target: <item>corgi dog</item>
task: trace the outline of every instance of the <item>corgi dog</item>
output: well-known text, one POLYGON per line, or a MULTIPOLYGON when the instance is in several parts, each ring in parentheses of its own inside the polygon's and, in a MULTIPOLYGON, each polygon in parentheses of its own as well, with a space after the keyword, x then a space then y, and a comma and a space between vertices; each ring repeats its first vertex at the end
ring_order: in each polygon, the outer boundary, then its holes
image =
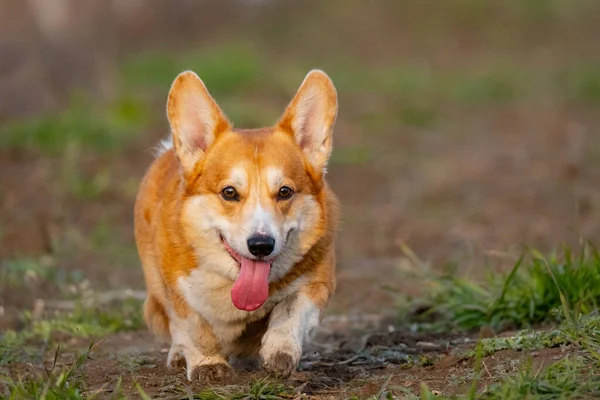
POLYGON ((339 202, 324 178, 332 147, 332 133, 338 110, 336 89, 328 76, 319 69, 309 72, 279 121, 271 127, 256 129, 236 129, 209 93, 203 82, 194 72, 186 71, 176 77, 168 94, 167 113, 172 139, 165 142, 141 182, 135 205, 134 219, 136 243, 144 274, 147 293, 144 308, 145 323, 156 336, 170 342, 167 366, 184 366, 188 380, 213 381, 228 377, 234 371, 230 363, 238 359, 255 359, 270 374, 285 378, 297 369, 305 340, 319 323, 324 310, 336 287, 334 245, 338 220, 339 202))

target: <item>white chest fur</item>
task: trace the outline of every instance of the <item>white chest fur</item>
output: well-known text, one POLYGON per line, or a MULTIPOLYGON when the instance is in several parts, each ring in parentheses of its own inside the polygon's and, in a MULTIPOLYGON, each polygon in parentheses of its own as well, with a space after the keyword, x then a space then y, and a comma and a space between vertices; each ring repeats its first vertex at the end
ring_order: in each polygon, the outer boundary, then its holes
POLYGON ((261 319, 271 312, 275 306, 289 296, 297 292, 306 280, 304 277, 300 277, 274 295, 269 297, 265 303, 257 310, 250 312, 237 309, 232 303, 231 296, 232 280, 205 268, 197 268, 188 276, 179 278, 179 287, 185 299, 191 308, 203 317, 212 326, 214 334, 224 343, 231 342, 240 336, 247 324, 261 319))

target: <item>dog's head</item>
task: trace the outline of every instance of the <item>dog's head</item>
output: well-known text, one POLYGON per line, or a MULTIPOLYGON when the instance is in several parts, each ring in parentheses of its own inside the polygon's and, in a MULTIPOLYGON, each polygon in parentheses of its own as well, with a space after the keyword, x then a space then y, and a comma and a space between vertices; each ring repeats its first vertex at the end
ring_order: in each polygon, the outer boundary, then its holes
POLYGON ((337 115, 337 94, 332 82, 324 72, 316 70, 309 73, 278 123, 272 127, 253 130, 235 129, 209 93, 200 78, 194 72, 184 72, 175 79, 169 94, 167 112, 171 128, 174 149, 181 165, 185 195, 183 201, 183 224, 194 247, 203 255, 222 260, 211 266, 216 272, 235 280, 232 292, 232 299, 237 308, 251 311, 261 306, 268 296, 268 282, 281 278, 324 233, 324 174, 332 148, 332 129, 337 115))

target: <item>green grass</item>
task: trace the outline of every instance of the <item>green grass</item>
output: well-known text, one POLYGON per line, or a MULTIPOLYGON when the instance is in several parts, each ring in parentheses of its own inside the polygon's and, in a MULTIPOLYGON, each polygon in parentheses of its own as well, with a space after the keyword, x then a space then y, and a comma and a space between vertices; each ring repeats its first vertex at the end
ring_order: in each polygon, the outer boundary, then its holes
POLYGON ((372 160, 373 157, 370 150, 365 147, 355 146, 357 147, 341 147, 333 150, 331 157, 331 163, 343 165, 344 164, 363 164, 367 163, 372 160))
POLYGON ((113 265, 117 265, 122 268, 131 268, 140 266, 139 258, 134 241, 125 240, 121 232, 115 231, 114 226, 106 216, 102 215, 94 227, 89 236, 89 240, 87 244, 90 250, 107 259, 113 265))
POLYGON ((14 288, 22 288, 27 287, 29 282, 48 282, 58 287, 64 287, 81 281, 83 277, 82 273, 79 271, 68 270, 59 268, 54 257, 48 256, 44 256, 37 258, 19 258, 0 260, 0 289, 9 287, 14 288))
POLYGON ((78 304, 74 311, 66 313, 57 313, 53 316, 33 321, 28 312, 23 313, 27 324, 21 331, 8 330, 0 333, 0 364, 24 360, 35 354, 42 348, 41 344, 45 343, 44 347, 58 344, 60 340, 56 339, 57 336, 66 335, 71 338, 93 338, 100 337, 116 332, 140 329, 144 324, 141 308, 141 301, 133 299, 127 299, 123 301, 101 306, 95 305, 83 306, 78 304))
POLYGON ((283 110, 283 104, 276 109, 264 101, 257 102, 255 96, 267 93, 272 94, 281 90, 278 80, 273 78, 273 71, 268 71, 259 54, 252 44, 242 41, 233 43, 223 43, 219 45, 205 47, 193 52, 182 54, 171 54, 163 52, 144 53, 126 60, 122 67, 123 80, 127 86, 136 91, 149 91, 155 98, 166 100, 169 87, 177 75, 185 70, 192 70, 198 74, 226 114, 237 127, 252 128, 273 124, 283 110), (248 98, 246 94, 253 94, 248 98))
POLYGON ((140 131, 150 120, 146 104, 132 97, 124 97, 118 98, 106 106, 102 106, 82 96, 75 95, 70 104, 59 112, 18 120, 10 121, 0 129, 0 148, 26 148, 52 155, 59 155, 63 153, 68 145, 74 143, 87 149, 92 149, 96 152, 109 152, 120 148, 135 137, 135 133, 140 131))
MULTIPOLYGON (((195 393, 188 387, 184 388, 185 395, 179 398, 183 400, 269 400, 280 400, 292 398, 292 392, 290 388, 278 382, 274 382, 266 379, 255 379, 248 387, 232 386, 226 386, 210 388, 195 393)), ((137 391, 143 399, 151 399, 138 384, 137 391)))
MULTIPOLYGON (((126 60, 121 68, 124 83, 133 91, 148 91, 153 96, 165 102, 169 88, 176 76, 184 70, 192 70, 198 74, 226 114, 237 127, 254 128, 275 123, 283 109, 283 104, 275 109, 269 106, 269 101, 256 102, 256 96, 262 96, 266 92, 271 95, 282 90, 278 80, 272 76, 275 71, 269 71, 254 46, 248 42, 239 41, 234 43, 223 43, 183 54, 172 54, 164 52, 143 53, 126 60)), ((297 77, 299 86, 302 77, 297 77)))
MULTIPOLYGON (((482 105, 493 105, 504 104, 517 99, 534 95, 540 90, 540 83, 537 79, 539 72, 517 65, 504 63, 496 60, 496 62, 484 63, 459 70, 439 70, 417 63, 396 65, 392 67, 375 67, 363 66, 357 67, 356 63, 332 64, 327 70, 341 93, 360 95, 365 92, 374 92, 383 97, 390 97, 394 102, 408 108, 417 110, 425 115, 424 119, 428 124, 433 116, 433 109, 441 101, 467 107, 482 105)), ((554 85, 552 82, 540 82, 544 84, 554 85)))
MULTIPOLYGON (((538 400, 586 398, 595 398, 600 395, 600 316, 596 315, 578 316, 557 329, 549 332, 542 332, 525 335, 521 333, 512 338, 494 338, 481 340, 470 354, 474 361, 474 372, 467 377, 471 379, 471 389, 465 394, 449 396, 432 391, 424 382, 421 386, 421 395, 417 396, 404 388, 395 388, 398 392, 402 392, 410 399, 456 399, 517 400, 521 399, 538 400), (516 373, 502 374, 496 382, 477 389, 481 375, 483 358, 503 349, 528 351, 568 344, 573 346, 558 360, 533 369, 531 357, 527 357, 524 362, 519 363, 519 368, 516 373)), ((458 377, 459 381, 466 382, 464 377, 458 377)))
POLYGON ((589 64, 571 66, 559 71, 557 81, 563 97, 571 101, 596 107, 600 107, 600 64, 589 64))
POLYGON ((600 395, 600 376, 596 373, 600 371, 600 365, 597 360, 584 356, 569 356, 551 365, 543 371, 533 369, 529 361, 524 369, 514 376, 510 376, 501 382, 487 388, 485 392, 479 398, 492 400, 543 399, 578 398, 592 398, 600 395))
POLYGON ((435 394, 427 385, 422 384, 420 397, 405 391, 409 399, 430 400, 428 399, 484 400, 538 400, 571 399, 588 399, 600 397, 600 364, 599 360, 588 355, 567 355, 559 361, 552 363, 548 367, 533 369, 531 359, 527 359, 522 367, 517 373, 506 376, 498 382, 490 385, 478 391, 476 390, 464 395, 447 396, 435 394))
MULTIPOLYGON (((523 331, 518 332, 516 335, 508 337, 497 337, 481 339, 481 351, 484 357, 493 354, 498 351, 505 350, 530 351, 545 348, 551 348, 569 344, 570 340, 566 332, 558 329, 554 330, 537 332, 523 331)), ((472 350, 468 355, 475 356, 475 350, 472 350)))
POLYGON ((470 390, 464 394, 448 397, 431 390, 422 382, 420 398, 403 388, 396 388, 414 399, 529 399, 536 400, 578 398, 595 398, 600 396, 600 318, 597 305, 600 298, 600 258, 595 248, 589 243, 585 243, 578 255, 574 255, 566 246, 562 253, 544 257, 536 250, 531 251, 531 260, 525 262, 523 257, 517 262, 508 275, 490 275, 486 282, 479 284, 455 279, 438 281, 438 291, 429 299, 434 301, 434 309, 446 319, 445 324, 464 329, 469 329, 489 325, 499 328, 508 324, 526 326, 563 321, 557 329, 538 332, 518 332, 514 337, 497 337, 479 340, 475 349, 468 355, 474 359, 474 371, 470 390), (502 350, 531 351, 558 346, 571 347, 559 361, 533 369, 530 356, 519 372, 503 376, 496 382, 478 390, 478 384, 482 371, 483 358, 502 350))
MULTIPOLYGON (((484 104, 498 105, 499 104, 505 104, 527 95, 527 90, 532 91, 521 80, 524 71, 512 71, 511 68, 499 68, 488 71, 477 71, 471 76, 463 76, 451 77, 456 80, 449 83, 449 96, 454 100, 461 104, 468 106, 474 106, 484 104)), ((528 75, 531 72, 526 71, 528 75)))
MULTIPOLYGON (((480 340, 481 349, 480 350, 483 356, 488 356, 498 351, 507 349, 521 351, 527 351, 571 345, 590 347, 589 343, 600 343, 600 316, 596 315, 579 316, 575 321, 566 321, 558 327, 553 329, 538 331, 523 330, 516 333, 515 335, 507 337, 500 337, 484 338, 480 340)), ((475 349, 468 354, 475 357, 475 349)))
POLYGON ((482 282, 476 282, 451 274, 426 280, 423 301, 432 307, 417 320, 436 313, 440 318, 435 324, 439 326, 449 326, 463 330, 473 330, 485 325, 498 330, 529 327, 547 323, 557 323, 565 320, 564 304, 580 313, 586 314, 597 312, 600 301, 600 256, 592 244, 585 244, 578 255, 572 254, 571 250, 566 247, 562 253, 545 257, 535 250, 530 250, 528 259, 521 258, 508 274, 488 274, 487 279, 482 282))
MULTIPOLYGON (((90 392, 88 388, 81 368, 95 347, 93 341, 88 349, 76 357, 76 361, 71 366, 61 368, 56 365, 60 348, 56 350, 53 364, 48 370, 45 366, 43 372, 31 367, 27 377, 20 376, 16 378, 0 373, 0 399, 11 400, 29 399, 34 400, 75 400, 96 398, 101 392, 90 392)), ((119 382, 109 398, 114 399, 123 398, 119 382)))
POLYGON ((185 70, 192 70, 200 76, 213 95, 221 95, 237 93, 251 87, 261 79, 267 78, 267 72, 256 49, 248 42, 238 42, 234 43, 223 43, 217 46, 206 47, 194 52, 179 54, 169 54, 164 52, 144 53, 126 60, 122 68, 122 73, 125 83, 134 87, 154 87, 166 96, 169 87, 177 75, 185 70))
POLYGON ((265 126, 271 126, 277 121, 284 109, 284 103, 275 106, 271 106, 267 103, 257 104, 251 97, 245 98, 243 95, 233 96, 223 96, 223 98, 217 100, 220 106, 231 121, 235 127, 244 128, 257 128, 265 126))
MULTIPOLYGON (((553 96, 595 106, 600 104, 600 70, 596 65, 573 63, 561 67, 535 68, 505 60, 484 60, 462 69, 439 69, 431 67, 425 60, 396 63, 391 66, 371 66, 356 60, 345 60, 341 55, 301 69, 296 61, 293 65, 281 63, 274 67, 255 45, 243 40, 207 46, 188 53, 158 52, 143 53, 126 59, 121 67, 122 94, 105 106, 78 94, 61 112, 19 120, 8 121, 0 133, 0 148, 25 148, 55 155, 61 154, 73 143, 85 150, 110 152, 123 147, 147 126, 157 120, 164 120, 164 111, 153 105, 151 111, 149 99, 164 105, 169 87, 175 77, 184 70, 191 69, 197 72, 220 104, 236 125, 251 128, 273 123, 282 111, 286 98, 292 95, 309 68, 321 67, 329 73, 342 97, 359 98, 366 93, 376 93, 386 106, 370 116, 361 109, 352 112, 352 102, 345 107, 347 116, 358 115, 358 122, 370 127, 374 124, 387 127, 397 125, 421 128, 430 128, 439 124, 447 105, 467 108, 504 105, 524 98, 553 96)), ((68 164, 62 178, 79 198, 92 198, 104 191, 111 182, 106 171, 99 171, 92 176, 83 176, 77 169, 68 164)))
POLYGON ((421 128, 429 128, 435 126, 439 117, 433 107, 422 106, 415 104, 409 104, 401 107, 398 113, 398 120, 405 126, 421 128))
MULTIPOLYGON (((392 66, 367 66, 359 60, 350 60, 340 56, 321 60, 316 64, 300 60, 292 64, 279 62, 274 68, 267 55, 261 55, 260 49, 248 42, 241 40, 236 42, 207 46, 185 54, 161 52, 144 53, 125 60, 122 68, 123 82, 134 90, 139 91, 150 90, 153 96, 165 97, 169 87, 179 72, 190 69, 198 73, 217 100, 236 125, 243 127, 255 127, 273 123, 283 109, 284 103, 277 108, 269 104, 292 96, 308 70, 317 67, 324 69, 332 78, 341 96, 361 96, 365 93, 377 93, 393 109, 385 111, 384 123, 388 125, 399 123, 406 126, 430 128, 438 123, 440 101, 466 107, 506 104, 524 97, 538 95, 542 86, 555 85, 550 79, 539 83, 539 71, 497 60, 492 60, 460 70, 436 70, 424 63, 414 61, 398 63, 392 66)), ((364 122, 369 123, 379 119, 380 109, 376 116, 362 116, 365 112, 358 112, 364 122)))
MULTIPOLYGON (((522 331, 511 337, 498 337, 480 340, 474 350, 466 355, 475 361, 473 372, 453 379, 464 384, 471 381, 471 390, 466 394, 450 397, 432 391, 423 383, 420 398, 404 389, 385 386, 384 391, 389 398, 392 392, 402 392, 410 398, 433 399, 533 399, 592 398, 600 393, 600 316, 597 311, 594 273, 598 273, 598 254, 589 243, 576 256, 567 248, 562 253, 544 257, 536 251, 531 250, 531 259, 517 263, 508 275, 490 275, 486 283, 462 286, 460 291, 437 292, 433 298, 451 308, 437 311, 457 316, 477 310, 482 321, 476 325, 471 321, 466 327, 489 325, 496 320, 504 325, 518 314, 523 318, 522 325, 533 325, 540 322, 560 321, 559 325, 549 331, 522 331), (483 359, 505 349, 527 352, 565 345, 564 358, 535 369, 527 358, 519 364, 517 373, 500 374, 494 383, 481 388, 480 381, 483 359), (525 319, 536 314, 517 312, 539 291, 543 291, 545 301, 557 302, 546 306, 546 310, 556 310, 549 319, 525 319), (466 288, 478 288, 466 298, 477 299, 482 290, 495 295, 484 298, 496 306, 475 307, 467 303, 457 306, 464 297, 466 288), (489 308, 492 319, 485 319, 480 310, 489 308), (546 292, 556 292, 555 297, 546 292)), ((5 332, 0 339, 0 363, 36 358, 34 344, 47 341, 46 346, 56 346, 55 333, 62 333, 74 337, 97 337, 124 330, 136 329, 143 324, 139 301, 126 301, 103 307, 78 307, 72 312, 37 321, 30 321, 22 332, 5 332)), ((78 360, 74 366, 49 373, 15 378, 0 374, 0 389, 10 398, 64 398, 69 399, 90 398, 83 374, 78 373, 83 361, 78 360)), ((248 386, 225 386, 208 388, 199 392, 193 392, 188 388, 182 389, 181 399, 282 399, 292 397, 292 389, 280 383, 258 379, 248 386)), ((155 360, 135 355, 119 355, 118 364, 125 370, 131 372, 155 360)), ((149 398, 142 388, 138 386, 140 397, 149 398)), ((411 363, 418 368, 431 363, 411 363)), ((534 307, 541 307, 541 303, 534 303, 534 307)), ((474 321, 471 317, 463 320, 474 321)))
POLYGON ((65 144, 60 169, 60 183, 67 193, 71 195, 77 200, 82 201, 93 200, 105 193, 110 189, 111 185, 115 184, 114 180, 106 166, 101 166, 95 171, 91 173, 85 173, 80 166, 85 155, 83 149, 84 145, 76 141, 69 141, 65 144))

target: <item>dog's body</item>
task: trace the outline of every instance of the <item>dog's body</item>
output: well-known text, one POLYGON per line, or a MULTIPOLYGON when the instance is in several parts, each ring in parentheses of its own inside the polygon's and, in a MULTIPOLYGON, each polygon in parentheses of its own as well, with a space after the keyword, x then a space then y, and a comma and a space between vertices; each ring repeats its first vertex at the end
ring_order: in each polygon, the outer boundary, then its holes
POLYGON ((231 357, 259 357, 268 371, 285 377, 295 370, 300 358, 304 341, 311 329, 317 325, 324 309, 335 289, 335 263, 334 244, 339 204, 323 178, 332 145, 331 135, 337 112, 337 96, 331 80, 322 71, 311 71, 278 124, 273 127, 254 130, 234 129, 208 92, 200 79, 192 72, 184 72, 177 77, 170 91, 167 110, 172 132, 173 142, 165 144, 141 183, 135 207, 135 235, 147 287, 145 318, 148 326, 156 335, 172 342, 167 362, 170 367, 185 361, 188 379, 213 379, 226 376, 230 369, 228 361, 231 357))

